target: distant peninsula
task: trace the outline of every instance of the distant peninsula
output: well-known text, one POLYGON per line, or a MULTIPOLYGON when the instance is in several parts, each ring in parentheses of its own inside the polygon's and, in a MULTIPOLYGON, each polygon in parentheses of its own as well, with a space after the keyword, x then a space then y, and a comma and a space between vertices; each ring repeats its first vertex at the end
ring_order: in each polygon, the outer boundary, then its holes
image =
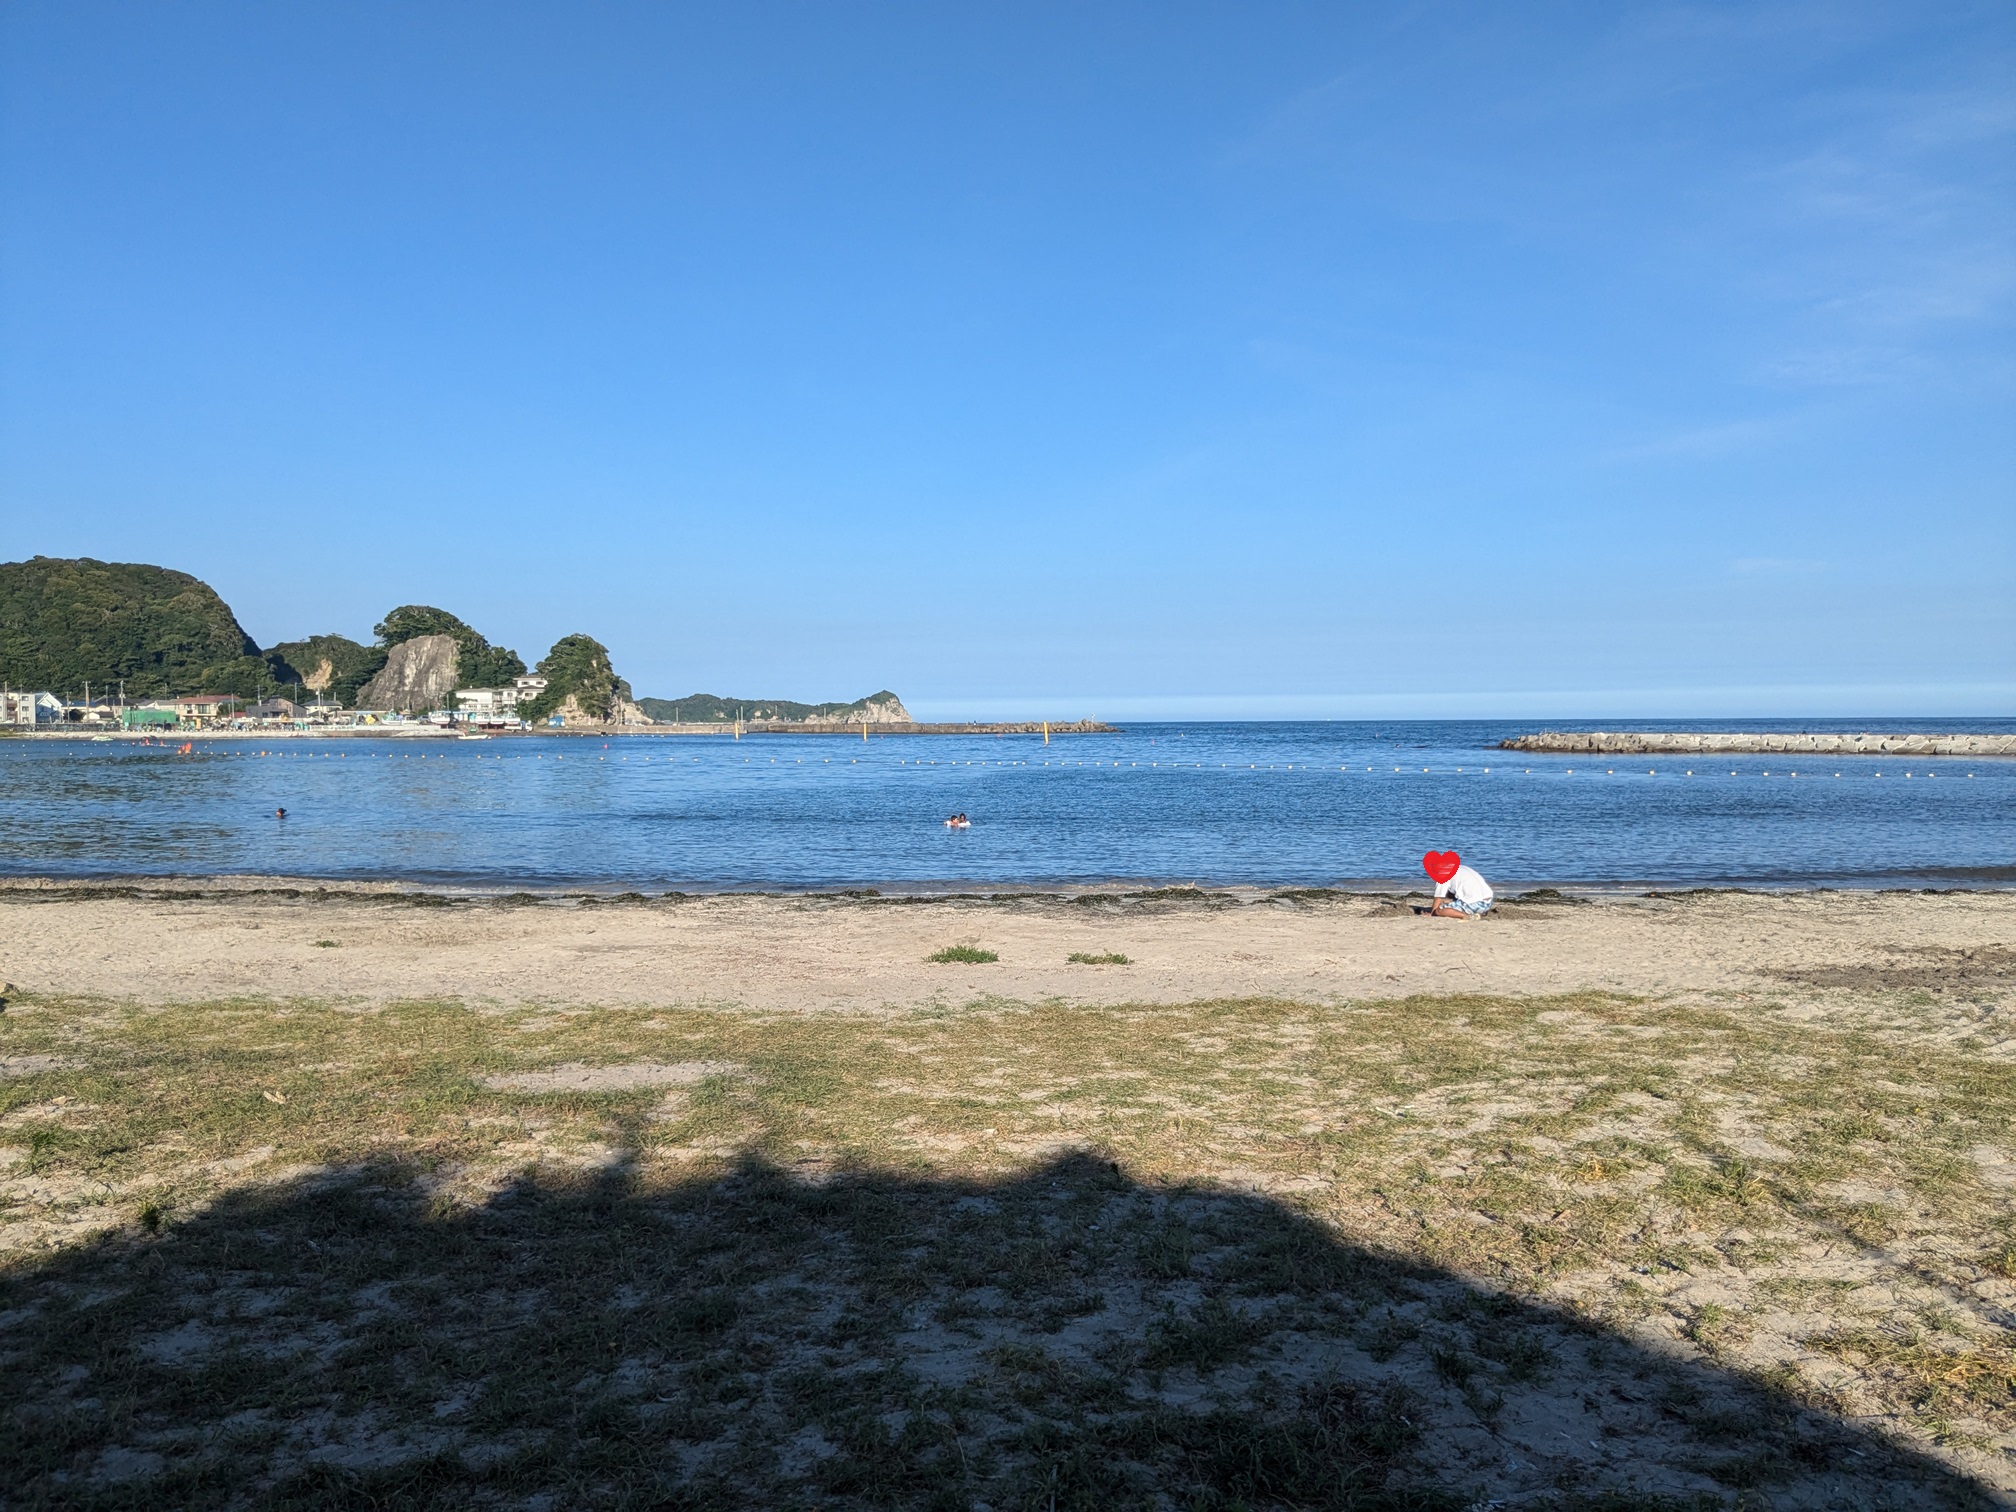
POLYGON ((849 703, 832 702, 811 704, 782 699, 745 699, 697 692, 680 699, 644 698, 637 700, 640 709, 655 722, 667 724, 771 724, 815 727, 908 724, 914 721, 896 694, 885 689, 849 703))
POLYGON ((125 711, 145 705, 174 723, 218 723, 241 717, 284 722, 336 713, 516 726, 610 728, 672 724, 728 729, 919 728, 896 694, 885 689, 851 702, 806 703, 783 699, 743 699, 698 692, 683 699, 637 698, 602 643, 579 631, 560 638, 534 666, 444 608, 416 603, 395 607, 375 625, 369 644, 331 631, 258 647, 218 592, 193 575, 156 565, 41 557, 0 564, 0 687, 31 698, 8 698, 9 722, 130 723, 125 711))

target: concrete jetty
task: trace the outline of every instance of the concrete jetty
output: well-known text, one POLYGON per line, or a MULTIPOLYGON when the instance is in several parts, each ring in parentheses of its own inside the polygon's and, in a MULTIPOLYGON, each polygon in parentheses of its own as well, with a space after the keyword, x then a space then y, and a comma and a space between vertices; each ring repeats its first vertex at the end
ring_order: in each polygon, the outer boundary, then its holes
POLYGON ((1501 741, 1500 749, 1542 753, 1640 755, 1663 754, 1820 754, 1835 755, 2016 757, 2016 735, 2000 734, 1729 732, 1582 732, 1545 731, 1501 741))

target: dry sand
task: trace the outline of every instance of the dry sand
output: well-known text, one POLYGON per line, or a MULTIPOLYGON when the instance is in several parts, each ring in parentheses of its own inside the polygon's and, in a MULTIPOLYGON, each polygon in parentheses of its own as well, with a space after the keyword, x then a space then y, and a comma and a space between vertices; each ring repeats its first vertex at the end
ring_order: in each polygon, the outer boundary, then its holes
POLYGON ((1401 899, 1295 895, 905 900, 837 897, 715 896, 632 903, 474 902, 419 908, 396 894, 277 898, 250 891, 188 899, 74 896, 68 889, 0 890, 0 977, 25 991, 170 1001, 233 997, 309 997, 351 1002, 450 996, 473 1002, 743 1005, 765 1011, 867 1010, 987 996, 1074 1002, 1173 1002, 1262 995, 1321 1001, 1434 993, 1552 994, 1593 988, 1639 994, 1752 990, 1774 981, 1826 987, 2007 986, 2016 976, 2016 893, 1695 894, 1576 903, 1508 903, 1481 922, 1428 920, 1401 899), (995 964, 928 965, 926 955, 961 942, 997 952, 995 964), (1127 966, 1070 965, 1071 953, 1127 955, 1127 966))

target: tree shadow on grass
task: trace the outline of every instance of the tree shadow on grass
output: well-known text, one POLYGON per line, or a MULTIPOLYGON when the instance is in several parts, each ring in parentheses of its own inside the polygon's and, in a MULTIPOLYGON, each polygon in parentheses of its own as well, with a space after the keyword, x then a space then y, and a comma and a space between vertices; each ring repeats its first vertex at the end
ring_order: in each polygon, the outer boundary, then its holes
POLYGON ((8 1508, 315 1507, 1325 1508, 1986 1505, 1953 1472, 1727 1372, 1663 1356, 1548 1308, 1486 1293, 1450 1275, 1342 1244, 1289 1206, 1251 1195, 1145 1186, 1087 1154, 991 1184, 883 1173, 797 1174, 751 1159, 729 1177, 653 1186, 626 1169, 520 1183, 477 1209, 449 1205, 396 1163, 236 1193, 189 1220, 129 1233, 15 1276, 0 1296, 7 1415, 0 1500, 8 1508))

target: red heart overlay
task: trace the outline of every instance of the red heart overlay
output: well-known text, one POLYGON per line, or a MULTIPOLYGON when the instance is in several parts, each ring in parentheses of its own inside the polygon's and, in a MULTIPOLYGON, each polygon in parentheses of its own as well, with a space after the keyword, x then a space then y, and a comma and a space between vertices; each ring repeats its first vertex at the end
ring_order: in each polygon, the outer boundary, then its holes
POLYGON ((1432 880, 1439 884, 1448 882, 1456 873, 1462 863, 1459 854, 1452 850, 1444 852, 1430 851, 1423 856, 1422 863, 1424 870, 1432 880))

